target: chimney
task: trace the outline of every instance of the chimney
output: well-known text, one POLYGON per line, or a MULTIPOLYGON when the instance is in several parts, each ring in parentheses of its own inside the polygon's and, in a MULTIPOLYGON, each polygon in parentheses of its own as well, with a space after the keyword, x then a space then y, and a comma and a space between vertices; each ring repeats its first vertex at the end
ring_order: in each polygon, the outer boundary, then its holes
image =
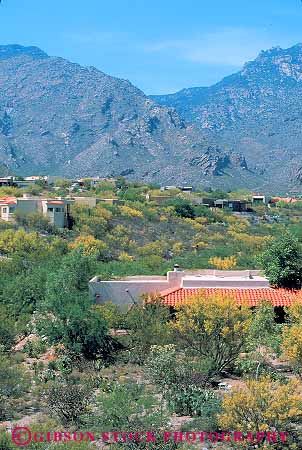
POLYGON ((184 271, 181 270, 178 264, 175 264, 173 270, 174 271, 169 271, 167 274, 167 279, 169 287, 169 288, 176 287, 180 286, 181 285, 184 274, 184 271))
POLYGON ((173 271, 176 272, 180 272, 181 270, 178 264, 174 264, 174 266, 173 271))

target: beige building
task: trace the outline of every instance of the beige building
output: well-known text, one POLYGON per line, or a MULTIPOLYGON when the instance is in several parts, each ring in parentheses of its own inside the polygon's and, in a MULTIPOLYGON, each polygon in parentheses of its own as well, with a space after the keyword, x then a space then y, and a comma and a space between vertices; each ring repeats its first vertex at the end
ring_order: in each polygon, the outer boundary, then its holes
POLYGON ((48 218, 50 223, 60 228, 70 227, 72 222, 70 207, 74 201, 72 199, 58 198, 48 199, 37 197, 31 197, 25 194, 22 198, 12 197, 0 198, 0 219, 10 222, 14 222, 14 216, 17 211, 22 214, 39 213, 48 218))
POLYGON ((91 208, 96 206, 97 204, 102 203, 107 203, 113 205, 117 205, 122 204, 125 202, 116 198, 103 198, 89 197, 81 196, 83 197, 77 196, 73 196, 75 197, 72 197, 76 205, 81 205, 86 206, 91 208))
POLYGON ((75 204, 78 205, 86 206, 91 208, 96 206, 101 200, 99 198, 93 197, 88 197, 82 196, 84 197, 80 197, 76 196, 78 197, 72 197, 74 201, 75 204))
POLYGON ((153 195, 149 193, 147 193, 146 196, 146 200, 152 202, 156 203, 157 205, 161 205, 165 203, 167 201, 175 198, 175 195, 174 197, 170 195, 153 195))

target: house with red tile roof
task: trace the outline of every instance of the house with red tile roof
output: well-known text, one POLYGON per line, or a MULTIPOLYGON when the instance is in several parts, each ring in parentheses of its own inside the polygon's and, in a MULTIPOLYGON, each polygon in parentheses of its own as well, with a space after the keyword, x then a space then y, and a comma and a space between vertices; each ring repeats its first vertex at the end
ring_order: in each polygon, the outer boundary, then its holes
POLYGON ((102 280, 98 277, 94 277, 89 283, 90 295, 96 303, 101 304, 110 301, 119 305, 129 306, 138 302, 143 294, 151 295, 155 295, 161 298, 164 304, 174 309, 184 304, 192 298, 199 295, 209 297, 213 295, 231 296, 235 298, 239 306, 246 302, 252 308, 256 307, 264 300, 270 301, 280 316, 284 316, 283 308, 289 306, 294 302, 302 300, 302 291, 291 291, 284 289, 275 289, 269 286, 269 282, 258 270, 231 271, 209 270, 183 271, 176 266, 173 271, 168 272, 166 276, 138 276, 115 280, 102 280))
POLYGON ((292 197, 272 197, 270 201, 270 203, 274 203, 283 202, 289 204, 293 204, 298 202, 302 200, 292 197))
POLYGON ((71 220, 70 206, 73 202, 73 199, 57 198, 50 199, 38 197, 32 197, 26 194, 22 197, 8 197, 0 198, 0 219, 9 222, 14 222, 15 218, 15 213, 18 212, 22 214, 26 214, 38 212, 49 219, 50 223, 60 228, 69 227, 71 220))

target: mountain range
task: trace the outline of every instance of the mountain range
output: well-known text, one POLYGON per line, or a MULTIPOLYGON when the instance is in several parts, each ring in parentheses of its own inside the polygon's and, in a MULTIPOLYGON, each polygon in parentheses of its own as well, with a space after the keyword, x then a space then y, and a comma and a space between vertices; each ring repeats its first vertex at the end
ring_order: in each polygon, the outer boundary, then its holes
POLYGON ((20 174, 55 174, 63 176, 125 176, 130 179, 165 184, 191 184, 201 187, 232 189, 242 187, 268 192, 299 188, 302 183, 302 44, 287 49, 275 48, 263 52, 253 61, 246 64, 241 71, 224 79, 213 86, 184 89, 175 94, 148 97, 128 81, 110 76, 92 67, 83 67, 59 57, 51 57, 37 47, 23 47, 19 45, 0 46, 0 172, 20 174))
POLYGON ((262 51, 255 60, 247 63, 240 72, 227 77, 213 86, 184 89, 176 94, 151 97, 159 104, 175 108, 184 120, 190 123, 194 123, 209 138, 213 139, 223 147, 228 146, 234 151, 243 155, 246 163, 246 170, 253 174, 252 187, 267 190, 301 189, 302 175, 302 43, 288 49, 274 48, 267 51, 262 51))

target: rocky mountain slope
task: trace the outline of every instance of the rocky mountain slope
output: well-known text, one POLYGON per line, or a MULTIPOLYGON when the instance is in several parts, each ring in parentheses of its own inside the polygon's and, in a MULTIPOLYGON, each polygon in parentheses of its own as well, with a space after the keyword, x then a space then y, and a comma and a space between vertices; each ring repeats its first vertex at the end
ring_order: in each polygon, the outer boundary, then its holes
POLYGON ((253 175, 253 187, 269 191, 284 190, 291 188, 302 189, 302 43, 288 49, 274 48, 270 50, 261 52, 255 60, 246 64, 240 72, 230 76, 213 86, 206 88, 190 88, 171 95, 151 97, 159 104, 176 108, 184 120, 189 123, 193 123, 203 131, 208 139, 213 139, 222 146, 228 145, 236 152, 243 155, 247 168, 253 175))
POLYGON ((174 109, 158 105, 128 81, 111 77, 92 67, 85 68, 58 57, 50 57, 38 48, 15 46, 0 46, 0 165, 7 167, 7 171, 19 174, 45 173, 66 176, 95 176, 124 175, 131 179, 174 184, 183 183, 193 183, 197 185, 217 185, 225 185, 223 179, 233 181, 228 175, 228 170, 239 174, 246 170, 244 157, 229 149, 223 149, 214 142, 208 141, 195 126, 185 124, 174 109))

